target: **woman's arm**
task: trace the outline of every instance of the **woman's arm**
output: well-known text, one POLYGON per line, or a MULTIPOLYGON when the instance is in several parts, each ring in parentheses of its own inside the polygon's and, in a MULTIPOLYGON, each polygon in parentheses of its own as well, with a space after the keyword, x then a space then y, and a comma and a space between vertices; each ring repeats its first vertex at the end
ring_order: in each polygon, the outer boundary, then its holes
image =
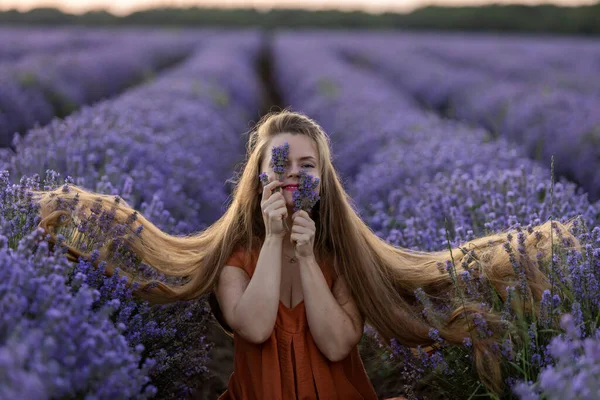
POLYGON ((299 258, 299 265, 306 312, 310 331, 317 346, 320 350, 330 361, 335 362, 343 360, 360 341, 362 337, 364 326, 364 319, 361 315, 351 294, 349 287, 343 275, 337 278, 331 291, 328 286, 324 276, 314 257, 299 258))
POLYGON ((281 252, 283 237, 270 237, 265 240, 259 255, 256 268, 252 277, 245 288, 235 283, 234 275, 235 271, 229 274, 224 270, 220 277, 217 292, 218 299, 226 321, 233 330, 248 341, 255 343, 261 343, 267 340, 270 336, 274 327, 279 306, 281 273, 281 252))

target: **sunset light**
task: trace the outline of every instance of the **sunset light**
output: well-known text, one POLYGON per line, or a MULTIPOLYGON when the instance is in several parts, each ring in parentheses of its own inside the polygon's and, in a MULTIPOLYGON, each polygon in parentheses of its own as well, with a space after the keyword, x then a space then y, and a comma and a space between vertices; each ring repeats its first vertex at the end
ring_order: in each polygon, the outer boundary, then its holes
POLYGON ((361 10, 375 13, 389 11, 408 12, 416 8, 432 4, 448 6, 467 5, 477 5, 497 3, 506 4, 528 4, 532 5, 548 3, 566 6, 572 6, 594 4, 595 0, 553 0, 549 1, 539 0, 368 0, 330 0, 326 1, 318 0, 254 0, 250 1, 238 0, 228 0, 224 1, 212 0, 92 0, 85 1, 76 0, 3 0, 0 5, 0 10, 15 9, 24 11, 39 7, 55 7, 70 13, 82 13, 92 10, 104 9, 118 15, 125 15, 137 10, 159 7, 190 7, 194 6, 230 8, 245 7, 262 9, 277 8, 335 9, 348 10, 361 10))

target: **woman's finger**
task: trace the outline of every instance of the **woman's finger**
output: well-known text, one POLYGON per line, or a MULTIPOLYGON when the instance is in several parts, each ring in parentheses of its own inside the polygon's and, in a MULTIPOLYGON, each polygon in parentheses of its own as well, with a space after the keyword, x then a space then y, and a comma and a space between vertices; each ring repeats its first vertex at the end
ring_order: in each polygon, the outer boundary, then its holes
POLYGON ((277 192, 278 193, 273 193, 269 198, 262 203, 263 207, 265 207, 279 200, 285 202, 285 199, 281 193, 277 192))
POLYGON ((268 215, 270 213, 280 208, 283 204, 283 203, 278 200, 275 201, 265 207, 263 212, 268 215))
POLYGON ((293 223, 299 225, 299 226, 303 226, 309 228, 314 228, 316 227, 315 223, 311 220, 308 220, 302 217, 297 217, 293 219, 293 223))
POLYGON ((267 198, 262 200, 261 203, 262 208, 264 208, 269 205, 276 201, 280 200, 284 202, 285 202, 285 200, 283 196, 284 195, 279 192, 275 192, 277 193, 270 193, 267 198))
POLYGON ((309 234, 312 232, 309 228, 297 225, 293 225, 292 230, 292 232, 296 233, 305 234, 309 234))
POLYGON ((269 199, 273 193, 273 190, 277 187, 283 186, 283 182, 282 182, 278 180, 273 180, 268 184, 263 187, 263 193, 262 197, 265 201, 269 199))

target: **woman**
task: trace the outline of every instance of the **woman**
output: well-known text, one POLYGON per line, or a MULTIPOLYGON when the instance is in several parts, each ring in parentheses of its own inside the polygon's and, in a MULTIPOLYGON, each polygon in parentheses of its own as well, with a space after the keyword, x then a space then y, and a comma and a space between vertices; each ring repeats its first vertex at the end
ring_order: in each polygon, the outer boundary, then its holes
POLYGON ((290 127, 282 127, 282 131, 271 137, 261 156, 260 173, 267 173, 271 182, 258 193, 265 230, 263 245, 245 258, 244 249, 238 249, 228 260, 220 275, 215 292, 225 325, 233 329, 235 348, 234 371, 230 379, 228 390, 218 399, 335 399, 377 399, 360 358, 357 345, 363 335, 364 319, 358 309, 343 275, 335 276, 328 266, 318 262, 314 252, 317 224, 305 210, 293 212, 293 192, 299 183, 299 173, 302 168, 315 178, 321 178, 320 168, 326 162, 320 159, 316 143, 310 136, 286 131, 290 127), (282 182, 275 180, 270 148, 282 146, 286 141, 289 145, 289 162, 282 182), (284 229, 282 218, 286 219, 290 230, 284 229), (273 193, 276 187, 284 190, 273 193))
MULTIPOLYGON (((377 399, 364 370, 357 348, 366 321, 388 345, 393 337, 401 344, 412 346, 435 344, 429 333, 431 326, 423 317, 414 293, 419 286, 428 294, 442 296, 451 292, 453 282, 449 274, 440 273, 439 265, 452 257, 459 273, 464 260, 472 270, 476 263, 502 297, 506 298, 506 283, 519 280, 502 246, 506 241, 506 231, 470 241, 467 254, 460 248, 437 252, 415 252, 393 246, 376 236, 355 212, 332 164, 328 136, 317 123, 301 113, 284 111, 266 115, 251 133, 245 165, 233 191, 232 204, 220 219, 196 236, 176 237, 165 234, 142 216, 137 221, 144 226, 140 241, 131 241, 132 248, 146 262, 165 275, 190 278, 180 286, 142 282, 149 290, 135 292, 139 297, 155 303, 194 299, 213 292, 211 307, 222 326, 234 335, 235 351, 234 371, 227 390, 219 399, 377 399), (320 199, 310 213, 303 211, 292 213, 292 189, 274 193, 275 188, 297 183, 300 168, 321 180, 318 188, 320 199), (282 184, 274 179, 270 164, 271 148, 290 142, 290 160, 282 184), (272 181, 263 187, 258 178, 264 171, 272 181), (284 229, 282 219, 286 220, 289 231, 284 229)), ((477 304, 467 302, 456 307, 442 327, 436 326, 441 337, 451 344, 462 344, 474 328, 473 314, 483 315, 492 331, 500 337, 503 327, 498 314, 481 310, 477 304)), ((498 352, 492 351, 493 340, 487 338, 473 342, 474 360, 481 380, 492 390, 500 393, 503 389, 498 352)), ((53 213, 54 198, 79 195, 79 205, 90 208, 99 196, 76 188, 71 194, 55 192, 39 194, 44 227, 50 232, 59 215, 53 213)), ((525 243, 526 252, 533 260, 538 252, 550 253, 552 241, 550 222, 535 228, 540 233, 535 240, 530 236, 525 243)), ((526 277, 534 300, 539 303, 543 291, 550 285, 538 268, 529 271, 526 277)), ((125 220, 132 210, 122 201, 117 211, 116 219, 125 220)), ((564 237, 578 242, 568 230, 572 226, 554 222, 564 237)))

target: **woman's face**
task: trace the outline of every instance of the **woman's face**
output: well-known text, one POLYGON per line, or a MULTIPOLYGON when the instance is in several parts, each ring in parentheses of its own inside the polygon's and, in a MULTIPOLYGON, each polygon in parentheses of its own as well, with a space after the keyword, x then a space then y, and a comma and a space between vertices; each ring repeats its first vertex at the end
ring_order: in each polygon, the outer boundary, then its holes
MULTIPOLYGON (((299 183, 299 173, 302 168, 309 174, 320 181, 320 165, 318 165, 317 147, 315 142, 310 138, 305 135, 299 134, 282 133, 273 137, 267 149, 260 169, 260 173, 265 172, 271 180, 277 179, 271 164, 272 147, 282 146, 287 141, 289 145, 288 165, 285 172, 283 178, 284 185, 299 183)), ((282 192, 287 206, 292 208, 294 204, 293 199, 294 190, 288 190, 284 189, 282 192)), ((319 195, 321 183, 319 182, 316 190, 319 195)))

